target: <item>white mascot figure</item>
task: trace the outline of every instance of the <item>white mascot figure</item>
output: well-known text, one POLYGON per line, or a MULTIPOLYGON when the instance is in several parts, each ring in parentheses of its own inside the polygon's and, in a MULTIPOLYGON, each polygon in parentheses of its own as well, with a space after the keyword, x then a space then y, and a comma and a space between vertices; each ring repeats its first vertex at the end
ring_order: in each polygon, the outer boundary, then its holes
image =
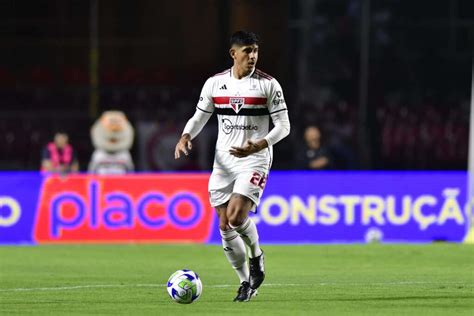
POLYGON ((91 129, 91 137, 95 150, 93 153, 88 169, 90 173, 102 175, 111 175, 124 174, 134 171, 134 164, 129 150, 132 146, 134 138, 134 129, 123 112, 119 111, 105 111, 102 115, 94 124, 91 129))

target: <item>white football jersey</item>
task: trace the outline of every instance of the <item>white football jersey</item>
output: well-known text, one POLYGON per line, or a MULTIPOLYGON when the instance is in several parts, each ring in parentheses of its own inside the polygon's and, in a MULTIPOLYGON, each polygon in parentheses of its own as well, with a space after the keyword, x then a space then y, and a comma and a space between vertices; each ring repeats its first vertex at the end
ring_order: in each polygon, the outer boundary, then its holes
MULTIPOLYGON (((286 105, 281 87, 277 80, 260 70, 256 69, 248 76, 241 79, 237 79, 233 76, 231 68, 208 79, 203 87, 197 107, 197 111, 202 111, 206 113, 216 113, 218 120, 218 137, 215 150, 228 152, 231 146, 242 146, 247 139, 257 139, 264 138, 269 133, 269 125, 271 116, 282 111, 287 111, 286 105)), ((257 154, 263 154, 263 152, 257 154)))
POLYGON ((101 175, 117 175, 124 174, 134 171, 134 165, 129 151, 125 150, 114 153, 110 153, 100 149, 96 149, 93 153, 89 167, 89 172, 101 175))

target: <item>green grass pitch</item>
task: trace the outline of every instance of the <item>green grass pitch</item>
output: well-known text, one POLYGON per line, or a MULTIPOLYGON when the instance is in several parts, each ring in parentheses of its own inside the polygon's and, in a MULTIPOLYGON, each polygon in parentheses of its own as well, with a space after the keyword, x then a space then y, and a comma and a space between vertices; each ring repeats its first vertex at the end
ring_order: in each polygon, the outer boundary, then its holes
POLYGON ((474 246, 458 244, 404 245, 389 245, 372 244, 368 245, 265 246, 267 277, 256 298, 247 303, 232 303, 239 281, 226 260, 221 247, 206 245, 75 245, 19 247, 0 247, 0 315, 68 315, 72 314, 189 315, 447 315, 474 315, 474 246), (200 274, 204 290, 200 299, 191 305, 180 305, 171 301, 166 292, 165 283, 171 273, 180 268, 190 268, 200 274))

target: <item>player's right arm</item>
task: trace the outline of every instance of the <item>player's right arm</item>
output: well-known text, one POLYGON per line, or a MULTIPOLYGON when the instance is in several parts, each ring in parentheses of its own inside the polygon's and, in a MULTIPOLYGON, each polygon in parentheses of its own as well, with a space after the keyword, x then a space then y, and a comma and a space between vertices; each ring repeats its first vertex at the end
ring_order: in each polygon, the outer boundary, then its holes
POLYGON ((189 154, 188 149, 189 151, 193 148, 192 147, 191 137, 189 133, 183 133, 177 144, 175 148, 175 159, 179 159, 181 155, 181 153, 185 154, 186 156, 189 154))
POLYGON ((187 123, 179 140, 175 148, 175 159, 179 159, 182 153, 187 156, 192 148, 192 141, 200 132, 211 116, 214 110, 214 104, 212 98, 212 88, 213 82, 212 78, 209 78, 204 85, 196 109, 196 111, 191 119, 187 123))

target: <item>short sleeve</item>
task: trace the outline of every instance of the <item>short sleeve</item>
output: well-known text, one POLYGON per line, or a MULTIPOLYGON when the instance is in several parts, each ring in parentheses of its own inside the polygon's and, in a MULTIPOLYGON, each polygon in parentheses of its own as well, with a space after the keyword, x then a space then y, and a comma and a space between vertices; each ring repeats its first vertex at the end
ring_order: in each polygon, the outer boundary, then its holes
POLYGON ((284 97, 282 89, 280 85, 277 80, 273 78, 270 82, 270 85, 268 93, 268 99, 267 103, 268 109, 270 114, 278 113, 279 112, 286 111, 287 109, 286 103, 284 97))
POLYGON ((202 89, 197 106, 197 110, 203 111, 203 112, 211 114, 214 112, 214 104, 212 96, 212 90, 213 82, 212 78, 209 78, 205 83, 202 89))

